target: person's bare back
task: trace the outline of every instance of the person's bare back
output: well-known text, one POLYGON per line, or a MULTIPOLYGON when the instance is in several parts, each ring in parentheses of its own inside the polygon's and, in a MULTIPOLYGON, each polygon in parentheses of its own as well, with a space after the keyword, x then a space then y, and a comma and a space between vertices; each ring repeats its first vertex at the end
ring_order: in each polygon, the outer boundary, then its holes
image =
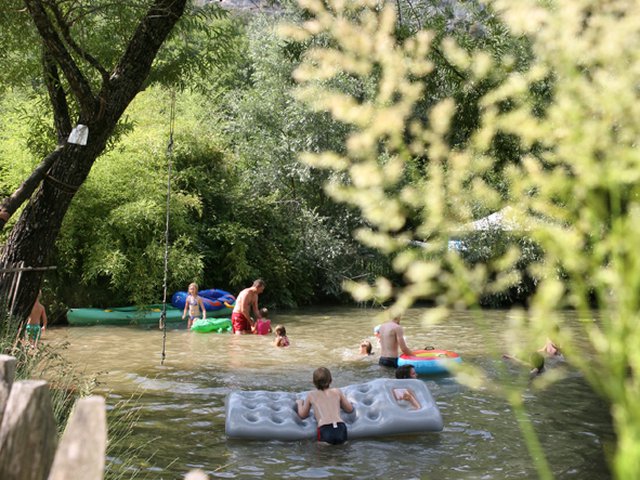
POLYGON ((318 426, 320 426, 342 422, 340 414, 341 407, 348 413, 354 410, 351 403, 347 400, 342 391, 336 388, 331 388, 326 390, 318 390, 309 392, 310 399, 310 403, 313 407, 318 426))
POLYGON ((46 329, 47 323, 47 318, 45 309, 43 305, 37 299, 28 318, 27 324, 32 325, 41 325, 41 321, 43 329, 46 329))
POLYGON ((412 351, 408 347, 405 342, 403 329, 399 324, 399 319, 395 319, 381 325, 379 331, 380 337, 381 357, 394 358, 398 358, 398 347, 404 353, 408 355, 412 355, 412 351))
POLYGON ((38 347, 38 342, 43 331, 46 330, 47 324, 47 317, 45 308, 40 302, 41 292, 39 292, 26 323, 25 330, 26 340, 30 342, 33 347, 38 347))
POLYGON ((262 317, 258 307, 258 297, 265 289, 265 282, 261 279, 256 279, 251 287, 243 289, 237 296, 231 318, 232 320, 232 329, 235 334, 240 334, 251 333, 252 327, 258 319, 262 317), (254 315, 253 319, 250 315, 254 315))
POLYGON ((317 423, 317 441, 337 445, 345 442, 348 438, 346 425, 340 416, 341 409, 348 413, 353 412, 354 407, 341 390, 334 388, 329 388, 332 380, 330 371, 324 367, 318 367, 313 374, 313 382, 317 390, 308 393, 304 400, 300 399, 296 400, 298 414, 300 418, 308 418, 312 406, 317 423))
POLYGON ((258 294, 256 288, 252 286, 241 291, 237 296, 233 312, 238 312, 243 314, 247 319, 251 317, 252 310, 258 317, 258 307, 257 309, 258 301, 258 294))

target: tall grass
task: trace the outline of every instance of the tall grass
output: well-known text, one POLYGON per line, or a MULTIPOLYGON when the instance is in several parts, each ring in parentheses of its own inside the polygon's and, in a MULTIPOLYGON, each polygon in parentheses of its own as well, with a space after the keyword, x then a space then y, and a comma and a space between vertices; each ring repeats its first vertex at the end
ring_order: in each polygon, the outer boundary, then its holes
POLYGON ((80 372, 64 358, 63 352, 68 344, 61 344, 51 345, 40 340, 37 346, 32 345, 24 336, 19 327, 19 323, 5 313, 2 316, 0 331, 0 353, 15 357, 17 361, 16 366, 15 380, 38 379, 46 380, 48 382, 54 416, 58 429, 59 435, 63 432, 74 404, 79 398, 91 394, 95 385, 96 377, 88 376, 80 372))
MULTIPOLYGON (((79 399, 93 393, 97 385, 97 375, 89 375, 81 371, 63 356, 68 343, 49 344, 41 339, 36 347, 24 339, 24 334, 20 331, 18 322, 2 311, 0 326, 0 353, 15 357, 17 361, 15 380, 42 379, 48 382, 52 406, 59 436, 63 433, 75 402, 79 399)), ((134 445, 131 441, 134 426, 139 418, 139 411, 135 406, 138 396, 134 396, 129 399, 123 400, 108 408, 107 416, 108 422, 107 464, 105 468, 105 480, 112 480, 137 477, 143 468, 139 466, 149 460, 148 445, 134 445)))

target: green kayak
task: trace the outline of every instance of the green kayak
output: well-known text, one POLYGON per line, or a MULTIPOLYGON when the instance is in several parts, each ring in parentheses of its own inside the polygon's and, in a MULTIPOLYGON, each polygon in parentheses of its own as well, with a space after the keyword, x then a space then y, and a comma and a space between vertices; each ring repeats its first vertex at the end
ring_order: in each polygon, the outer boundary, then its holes
POLYGON ((191 327, 191 330, 197 332, 203 333, 215 331, 216 333, 229 332, 233 329, 232 328, 231 318, 207 318, 205 319, 195 319, 191 327))
MULTIPOLYGON (((112 307, 104 309, 94 308, 73 308, 68 310, 67 315, 67 320, 70 325, 137 325, 158 323, 162 309, 162 304, 154 304, 141 307, 132 306, 124 307, 112 307)), ((174 323, 182 321, 183 310, 167 304, 166 311, 166 315, 167 323, 174 323)), ((233 309, 225 307, 218 310, 207 313, 207 317, 230 317, 233 309)))
MULTIPOLYGON (((76 308, 70 309, 67 313, 67 320, 70 325, 129 325, 158 324, 162 310, 162 304, 157 304, 140 307, 116 307, 104 309, 92 308, 76 308)), ((167 323, 174 323, 182 321, 182 310, 173 307, 168 305, 166 309, 166 315, 167 323)))

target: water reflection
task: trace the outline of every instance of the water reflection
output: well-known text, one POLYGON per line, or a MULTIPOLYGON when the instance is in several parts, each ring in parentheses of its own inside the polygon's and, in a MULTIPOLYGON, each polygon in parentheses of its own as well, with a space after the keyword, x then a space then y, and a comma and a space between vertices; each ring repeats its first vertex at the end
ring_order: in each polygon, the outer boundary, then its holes
MULTIPOLYGON (((445 427, 442 433, 351 441, 343 447, 325 447, 312 441, 291 443, 231 441, 224 436, 224 397, 233 390, 303 391, 312 389, 311 372, 322 364, 332 371, 335 387, 358 383, 382 376, 391 377, 394 373, 376 366, 376 357, 357 356, 358 344, 365 337, 378 349, 373 332, 376 311, 342 308, 285 313, 272 320, 286 325, 292 346, 284 350, 273 347, 273 337, 235 336, 224 334, 194 334, 178 328, 168 331, 165 366, 160 366, 162 335, 158 330, 120 327, 92 327, 55 329, 48 333, 49 341, 70 341, 66 356, 75 363, 97 374, 110 405, 137 394, 141 396, 127 408, 140 410, 140 419, 135 428, 133 442, 147 445, 139 454, 143 470, 132 478, 177 478, 193 467, 203 468, 212 478, 365 478, 402 478, 482 479, 536 478, 536 473, 509 405, 489 392, 469 390, 451 377, 424 378, 443 415, 445 427)), ((525 393, 525 402, 556 478, 610 478, 603 452, 604 446, 613 438, 607 408, 574 371, 561 382, 542 392, 529 388, 525 393)), ((414 310, 402 320, 410 348, 422 348, 427 345, 458 351, 466 362, 482 369, 493 379, 505 372, 515 380, 520 378, 517 370, 505 365, 491 345, 503 342, 494 332, 503 331, 504 315, 500 312, 485 312, 482 327, 463 314, 454 314, 446 324, 425 328, 418 320, 421 311, 414 310)))

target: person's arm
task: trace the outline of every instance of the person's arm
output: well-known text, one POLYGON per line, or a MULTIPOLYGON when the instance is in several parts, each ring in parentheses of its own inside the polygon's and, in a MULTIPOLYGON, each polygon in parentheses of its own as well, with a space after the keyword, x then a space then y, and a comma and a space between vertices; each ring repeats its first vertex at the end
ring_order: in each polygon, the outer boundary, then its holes
POLYGON ((404 339, 404 336, 402 327, 399 327, 395 332, 398 344, 398 345, 403 353, 409 356, 412 356, 413 354, 412 350, 409 349, 404 339))
POLYGON ((257 322, 257 319, 261 318, 261 314, 258 308, 258 296, 256 292, 253 297, 251 301, 251 309, 253 312, 254 316, 257 322))
POLYGON ((182 319, 184 320, 187 314, 188 304, 188 300, 189 296, 187 296, 185 300, 185 306, 183 312, 182 319))
POLYGON ((414 395, 412 391, 408 390, 406 390, 403 396, 403 400, 405 400, 409 402, 415 409, 420 409, 421 407, 420 403, 417 400, 414 395))
POLYGON ((48 320, 45 308, 44 309, 44 305, 42 308, 42 320, 43 324, 42 329, 46 331, 48 320))
POLYGON ((341 407, 346 413, 350 413, 353 412, 354 408, 352 404, 346 397, 343 393, 342 390, 338 390, 340 398, 340 403, 341 407))
POLYGON ((296 400, 297 408, 297 412, 299 416, 299 417, 303 419, 308 417, 309 415, 310 410, 311 406, 310 396, 309 394, 305 397, 304 401, 300 399, 296 400))
POLYGON ((521 365, 528 366, 530 366, 530 364, 520 359, 515 356, 507 354, 503 354, 502 357, 504 359, 512 361, 521 365))

